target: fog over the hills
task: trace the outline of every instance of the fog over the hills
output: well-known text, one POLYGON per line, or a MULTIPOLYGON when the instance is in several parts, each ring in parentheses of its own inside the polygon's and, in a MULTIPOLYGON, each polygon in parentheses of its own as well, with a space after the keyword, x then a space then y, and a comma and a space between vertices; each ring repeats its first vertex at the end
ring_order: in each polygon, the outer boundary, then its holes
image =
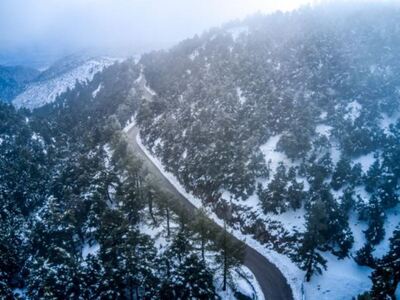
MULTIPOLYGON (((302 6, 323 2, 350 2, 345 0, 200 0, 64 0, 0 0, 0 64, 28 64, 41 67, 62 56, 87 50, 124 56, 130 54, 168 47, 185 38, 190 37, 211 27, 220 25, 231 20, 240 19, 257 12, 270 13, 278 10, 285 11, 290 11, 302 6)), ((370 1, 368 0, 351 0, 355 1, 370 1)))
POLYGON ((7 54, 13 56, 36 55, 58 55, 86 49, 124 49, 128 51, 140 51, 169 46, 184 38, 189 37, 210 27, 219 25, 230 20, 244 17, 257 12, 272 12, 278 10, 287 11, 312 2, 312 0, 287 0, 275 1, 253 0, 111 0, 1 0, 0 5, 0 63, 6 59, 7 54))

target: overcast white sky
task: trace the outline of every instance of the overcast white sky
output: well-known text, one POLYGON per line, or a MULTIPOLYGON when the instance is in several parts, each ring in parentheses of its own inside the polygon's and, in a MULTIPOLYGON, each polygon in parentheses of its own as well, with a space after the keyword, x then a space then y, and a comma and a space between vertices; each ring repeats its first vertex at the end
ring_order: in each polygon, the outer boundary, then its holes
POLYGON ((69 48, 68 49, 111 47, 144 48, 168 45, 211 27, 216 26, 233 19, 242 18, 257 11, 268 12, 279 10, 287 11, 316 0, 0 0, 0 47, 9 49, 36 47, 36 51, 43 47, 69 48))

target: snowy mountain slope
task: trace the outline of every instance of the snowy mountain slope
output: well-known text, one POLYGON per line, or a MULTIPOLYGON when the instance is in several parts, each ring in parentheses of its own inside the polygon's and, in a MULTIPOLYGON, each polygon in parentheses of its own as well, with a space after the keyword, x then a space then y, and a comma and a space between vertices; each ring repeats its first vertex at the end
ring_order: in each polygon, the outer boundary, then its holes
POLYGON ((76 82, 85 83, 92 80, 95 74, 101 71, 115 62, 115 60, 110 58, 91 58, 77 65, 62 65, 62 68, 58 69, 51 68, 40 75, 39 80, 27 86, 27 88, 13 100, 13 104, 18 108, 23 107, 30 109, 36 108, 52 102, 60 95, 70 89, 74 89, 76 82))

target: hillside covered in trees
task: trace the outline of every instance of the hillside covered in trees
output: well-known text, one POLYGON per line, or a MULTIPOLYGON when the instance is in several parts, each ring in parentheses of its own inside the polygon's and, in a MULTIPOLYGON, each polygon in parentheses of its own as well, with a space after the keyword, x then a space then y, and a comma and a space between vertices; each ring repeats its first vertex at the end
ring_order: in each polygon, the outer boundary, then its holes
MULTIPOLYGON (((138 62, 132 59, 110 64, 61 63, 41 74, 46 84, 33 87, 15 106, 0 102, 0 299, 248 299, 256 296, 254 281, 243 270, 243 244, 229 238, 226 230, 216 227, 208 217, 210 213, 228 229, 239 233, 261 253, 274 260, 293 287, 302 287, 308 299, 397 299, 399 294, 400 268, 400 205, 399 201, 400 161, 400 7, 392 4, 347 5, 342 3, 307 7, 288 13, 260 14, 213 29, 178 44, 170 49, 144 54, 138 62), (138 140, 188 194, 200 200, 204 209, 192 214, 177 205, 172 196, 160 188, 131 150, 123 129, 129 124, 140 129, 138 140), (58 70, 78 70, 74 76, 59 76, 58 70), (82 68, 87 76, 78 81, 82 68)), ((37 73, 6 68, 0 71, 0 85, 8 101, 21 92, 37 73)))
POLYGON ((277 13, 267 16, 257 15, 240 22, 234 22, 182 42, 168 51, 159 51, 144 55, 140 61, 147 82, 156 95, 152 100, 142 102, 136 120, 141 129, 141 139, 146 146, 180 182, 189 191, 198 197, 231 225, 278 252, 286 255, 305 272, 305 282, 312 281, 314 276, 326 272, 347 282, 355 280, 368 289, 373 300, 393 297, 399 281, 398 236, 399 226, 400 132, 399 112, 400 88, 400 11, 398 6, 379 4, 352 6, 333 4, 301 9, 290 13, 277 13), (329 265, 352 265, 351 269, 365 272, 362 278, 352 275, 329 273, 329 265), (231 216, 223 216, 223 208, 227 205, 231 207, 231 216), (368 285, 370 275, 373 285, 368 285))

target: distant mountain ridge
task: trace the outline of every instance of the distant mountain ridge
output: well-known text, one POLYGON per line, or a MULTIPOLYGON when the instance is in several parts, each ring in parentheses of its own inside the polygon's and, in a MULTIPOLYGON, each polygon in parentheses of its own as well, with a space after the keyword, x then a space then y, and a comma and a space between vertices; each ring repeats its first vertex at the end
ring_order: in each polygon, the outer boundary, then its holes
POLYGON ((68 90, 75 87, 76 82, 85 83, 92 80, 94 75, 115 62, 115 58, 84 55, 71 55, 57 61, 48 68, 42 71, 33 68, 21 66, 0 66, 0 101, 5 102, 12 102, 17 108, 24 107, 30 109, 37 108, 53 101, 60 95, 68 90))
POLYGON ((77 82, 84 83, 92 80, 94 75, 115 62, 116 60, 112 58, 76 56, 70 56, 58 61, 49 68, 41 73, 34 81, 27 85, 25 89, 13 99, 13 103, 17 108, 24 107, 29 109, 33 109, 55 101, 57 97, 69 89, 73 89, 77 82))

